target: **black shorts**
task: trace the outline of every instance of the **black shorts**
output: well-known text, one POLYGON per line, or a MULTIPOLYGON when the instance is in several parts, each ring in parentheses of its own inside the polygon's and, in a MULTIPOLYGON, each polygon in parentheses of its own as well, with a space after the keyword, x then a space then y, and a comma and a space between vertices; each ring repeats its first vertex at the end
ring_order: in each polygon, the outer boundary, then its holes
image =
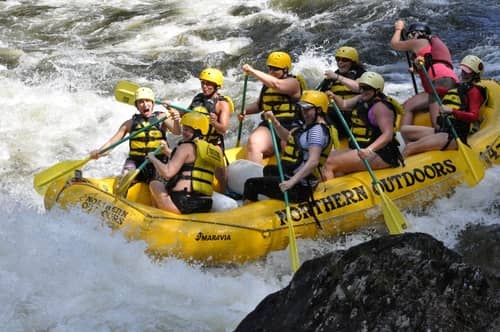
POLYGON ((170 191, 169 194, 173 202, 182 214, 185 214, 201 212, 209 212, 212 207, 212 199, 210 196, 206 196, 188 192, 184 191, 170 191))

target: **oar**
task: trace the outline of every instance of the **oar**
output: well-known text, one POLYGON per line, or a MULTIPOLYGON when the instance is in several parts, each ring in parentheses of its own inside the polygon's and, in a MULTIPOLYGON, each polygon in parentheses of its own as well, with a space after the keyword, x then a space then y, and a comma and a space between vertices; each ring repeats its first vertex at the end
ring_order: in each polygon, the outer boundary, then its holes
MULTIPOLYGON (((124 196, 128 189, 131 184, 137 176, 146 166, 149 162, 149 158, 146 158, 141 164, 141 165, 134 170, 129 172, 122 178, 121 178, 120 182, 116 191, 116 195, 117 197, 124 196)), ((164 146, 160 145, 152 152, 156 155, 163 147, 164 146)))
MULTIPOLYGON (((294 229, 292 222, 291 214, 290 209, 288 198, 288 192, 286 191, 283 193, 284 197, 289 235, 289 243, 292 271, 296 272, 299 266, 299 260, 294 229)), ((280 181, 282 182, 285 180, 281 162, 280 153, 273 125, 269 118, 268 123, 271 133, 272 140, 278 168, 280 176, 280 181)))
MULTIPOLYGON (((63 177, 86 164, 86 163, 92 159, 90 156, 81 160, 70 160, 58 163, 38 173, 34 176, 33 187, 39 194, 44 195, 49 184, 63 177)), ((155 125, 167 119, 169 116, 164 116, 154 121, 150 124, 132 133, 113 144, 99 151, 99 155, 113 149, 113 148, 155 125)))
MULTIPOLYGON (((457 160, 457 168, 464 176, 465 182, 471 187, 479 183, 483 178, 485 174, 485 169, 478 155, 468 146, 460 140, 452 123, 448 116, 445 116, 447 123, 450 127, 453 136, 457 142, 459 158, 457 160)), ((419 64, 423 73, 427 81, 430 86, 441 110, 443 105, 441 100, 430 77, 425 68, 424 64, 419 64)))
MULTIPOLYGON (((398 234, 402 233, 403 229, 407 228, 407 224, 405 219, 401 212, 389 197, 385 193, 380 183, 376 177, 369 163, 366 159, 362 159, 362 160, 372 179, 373 183, 377 190, 382 200, 382 209, 384 217, 385 223, 388 229, 390 234, 398 234)), ((351 131, 340 110, 335 102, 333 100, 332 104, 346 131, 349 135, 358 152, 360 151, 360 147, 351 131)))
MULTIPOLYGON (((141 86, 138 84, 130 81, 124 80, 120 80, 117 84, 115 88, 115 99, 120 102, 135 106, 135 91, 141 86)), ((169 107, 176 109, 183 112, 193 112, 193 110, 178 105, 172 104, 168 104, 169 107)), ((156 99, 155 102, 157 104, 162 104, 160 99, 156 99)))
MULTIPOLYGON (((410 73, 414 89, 416 95, 417 93, 418 95, 418 90, 414 72, 411 69, 410 73)), ((411 61, 410 56, 408 51, 405 52, 409 68, 413 68, 413 65, 411 61)), ((403 29, 401 32, 401 39, 404 40, 405 40, 405 32, 403 29)))
MULTIPOLYGON (((249 75, 245 74, 243 90, 242 101, 241 109, 240 114, 243 115, 245 110, 245 104, 247 85, 248 80, 248 76, 249 75)), ((240 142, 242 131, 242 126, 243 122, 242 119, 239 123, 238 133, 237 138, 236 147, 238 147, 240 146, 240 142)))

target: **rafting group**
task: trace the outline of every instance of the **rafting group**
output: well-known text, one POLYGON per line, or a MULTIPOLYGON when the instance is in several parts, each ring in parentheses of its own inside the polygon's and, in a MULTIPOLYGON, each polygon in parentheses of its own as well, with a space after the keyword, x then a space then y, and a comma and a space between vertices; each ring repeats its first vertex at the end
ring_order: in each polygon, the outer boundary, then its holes
MULTIPOLYGON (((366 71, 355 48, 348 46, 340 47, 335 53, 338 70, 326 70, 324 78, 315 90, 307 89, 304 79, 291 73, 292 59, 288 53, 281 51, 270 52, 266 61, 267 71, 261 71, 248 64, 241 66, 245 76, 242 110, 238 115, 240 123, 237 146, 240 142, 242 123, 247 115, 261 113, 261 121, 250 134, 245 146, 246 154, 245 159, 257 164, 264 164, 268 158, 276 158, 279 162, 265 165, 261 176, 246 179, 240 197, 245 205, 258 200, 259 195, 299 203, 311 197, 318 183, 353 172, 404 166, 404 159, 410 155, 432 150, 456 150, 461 142, 467 145, 467 137, 479 127, 480 109, 487 99, 486 89, 479 84, 485 66, 476 55, 468 55, 460 61, 460 81, 454 71, 450 52, 443 42, 424 23, 413 23, 404 33, 405 23, 398 19, 390 44, 393 49, 407 53, 416 94, 402 104, 384 93, 384 78, 376 72, 366 71), (249 75, 263 83, 258 100, 245 106, 245 92, 249 75), (414 124, 414 115, 421 110, 428 110, 430 126, 414 124), (414 73, 419 74, 424 91, 417 94, 414 73), (395 133, 399 130, 405 144, 402 149, 395 133)), ((219 192, 235 196, 228 187, 228 160, 225 154, 224 136, 228 130, 234 106, 231 98, 220 93, 225 78, 218 68, 205 68, 199 75, 201 90, 186 108, 174 105, 168 100, 157 100, 152 89, 125 81, 115 91, 117 99, 135 106, 138 113, 121 125, 116 133, 100 148, 92 151, 86 161, 107 155, 111 149, 125 140, 129 140, 129 154, 116 189, 118 194, 124 196, 131 183, 148 182, 153 206, 173 213, 184 214, 211 211, 215 182, 219 192), (183 136, 174 149, 167 144, 167 133, 183 136), (157 113, 154 109, 155 103, 161 103, 167 111, 157 113)))

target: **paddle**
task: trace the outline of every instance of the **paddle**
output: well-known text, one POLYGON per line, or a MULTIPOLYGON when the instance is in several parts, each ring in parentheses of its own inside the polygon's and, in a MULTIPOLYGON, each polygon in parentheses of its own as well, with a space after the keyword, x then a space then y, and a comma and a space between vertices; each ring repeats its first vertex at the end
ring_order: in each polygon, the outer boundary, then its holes
MULTIPOLYGON (((382 209, 384 217, 385 223, 388 229, 390 234, 401 234, 403 229, 407 228, 407 224, 405 218, 397 207, 384 192, 382 187, 380 183, 376 177, 369 163, 366 159, 362 159, 362 160, 372 179, 373 183, 377 190, 382 200, 382 209)), ((332 104, 346 131, 349 135, 351 140, 355 146, 357 151, 360 152, 360 147, 350 129, 335 101, 333 101, 332 104)))
MULTIPOLYGON (((120 102, 135 106, 135 91, 141 86, 133 82, 124 80, 120 80, 115 88, 115 99, 120 102)), ((183 112, 192 112, 193 110, 180 106, 173 104, 168 104, 169 107, 176 109, 183 112)), ((155 102, 157 104, 162 104, 161 99, 156 99, 155 102)))
MULTIPOLYGON (((134 170, 129 172, 122 178, 121 178, 120 182, 116 191, 116 195, 117 197, 124 196, 128 190, 129 187, 137 176, 146 166, 149 162, 149 158, 146 158, 141 164, 139 167, 134 170)), ((163 145, 160 145, 152 152, 156 155, 163 147, 163 145)))
MULTIPOLYGON (((245 110, 245 104, 247 85, 248 80, 248 76, 249 75, 245 74, 244 84, 243 91, 242 100, 242 104, 241 108, 240 115, 243 115, 245 110)), ((241 136, 242 132, 242 122, 243 124, 242 118, 239 123, 238 133, 237 138, 236 147, 239 147, 240 143, 241 136)))
MULTIPOLYGON (((415 93, 416 94, 418 94, 418 90, 414 72, 411 69, 410 73, 412 80, 413 85, 415 93)), ((409 69, 413 68, 413 65, 411 61, 409 52, 407 51, 404 53, 406 54, 406 58, 408 63, 409 69)), ((403 29, 401 32, 401 38, 404 42, 405 38, 405 32, 403 29)))
MULTIPOLYGON (((86 164, 86 163, 92 159, 90 156, 81 160, 70 160, 58 163, 38 173, 34 176, 33 187, 40 195, 44 195, 49 184, 63 177, 86 164)), ((113 148, 155 125, 167 119, 169 116, 164 116, 154 121, 150 124, 134 132, 105 148, 99 151, 99 155, 113 149, 113 148)))
MULTIPOLYGON (((288 192, 286 191, 282 194, 284 194, 284 198, 286 210, 287 221, 289 233, 289 237, 290 245, 289 244, 292 270, 293 272, 297 271, 299 264, 299 260, 297 247, 296 243, 295 234, 292 222, 291 213, 288 198, 288 192)), ((269 118, 268 123, 270 129, 278 168, 280 176, 280 181, 282 182, 285 180, 281 162, 280 153, 273 125, 269 118)))
MULTIPOLYGON (((445 116, 447 123, 450 127, 453 136, 457 142, 459 158, 457 160, 457 168, 464 176, 465 182, 471 187, 479 183, 485 175, 485 169, 478 155, 468 146, 460 140, 452 123, 448 116, 445 116)), ((438 104, 441 110, 443 105, 441 99, 438 94, 432 81, 427 72, 423 63, 420 63, 419 65, 427 81, 430 86, 438 104)))

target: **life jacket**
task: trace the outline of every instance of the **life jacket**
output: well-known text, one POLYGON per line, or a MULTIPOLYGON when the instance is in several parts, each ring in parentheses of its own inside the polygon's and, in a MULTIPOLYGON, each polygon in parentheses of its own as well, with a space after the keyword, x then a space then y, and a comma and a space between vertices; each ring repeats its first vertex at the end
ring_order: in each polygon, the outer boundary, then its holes
MULTIPOLYGON (((165 132, 162 128, 161 123, 157 123, 146 130, 136 135, 129 140, 129 156, 134 157, 145 157, 150 152, 154 151, 166 138, 165 132)), ((158 112, 154 112, 152 116, 146 119, 140 114, 135 114, 132 118, 131 132, 134 132, 148 126, 158 119, 158 112)))
POLYGON ((453 69, 451 54, 448 48, 440 38, 436 36, 432 36, 428 39, 431 45, 431 52, 424 55, 425 67, 427 71, 431 68, 433 64, 438 63, 442 63, 451 69, 453 69))
MULTIPOLYGON (((477 84, 468 82, 466 83, 459 83, 456 88, 450 89, 442 100, 443 105, 466 112, 468 112, 468 91, 475 86, 479 89, 483 99, 483 106, 487 101, 488 95, 487 88, 477 84)), ((482 120, 481 116, 475 123, 467 123, 457 120, 451 115, 449 115, 454 127, 456 131, 462 133, 462 137, 464 135, 472 134, 478 131, 482 120)), ((447 127, 447 124, 443 122, 446 121, 439 115, 437 120, 441 127, 447 127)))
MULTIPOLYGON (((203 113, 208 115, 215 112, 217 102, 222 100, 228 102, 231 113, 234 112, 234 104, 232 100, 229 96, 224 96, 219 94, 213 98, 207 97, 202 93, 198 93, 193 99, 189 108, 197 112, 203 113)), ((221 145, 223 148, 224 144, 223 135, 219 134, 214 127, 210 124, 208 132, 204 139, 213 144, 221 145)))
MULTIPOLYGON (((334 80, 324 80, 328 82, 320 88, 320 91, 325 91, 329 90, 343 99, 349 99, 359 94, 349 89, 349 87, 343 84, 337 80, 333 81, 334 80)), ((361 76, 366 70, 361 67, 357 67, 354 69, 352 69, 347 72, 341 75, 350 79, 355 80, 361 76)), ((334 73, 340 74, 338 69, 334 73)))
MULTIPOLYGON (((188 141, 179 143, 179 145, 184 144, 193 144, 195 147, 196 157, 194 163, 187 163, 183 165, 177 174, 168 181, 169 188, 173 188, 180 179, 186 179, 191 181, 191 192, 200 194, 202 195, 211 196, 213 192, 213 184, 215 168, 224 166, 224 157, 220 149, 216 146, 201 139, 194 141, 188 141), (184 172, 189 172, 189 175, 185 175, 184 172)), ((176 151, 177 147, 172 154, 172 158, 176 151)))
POLYGON ((320 123, 321 124, 315 123, 311 125, 299 127, 293 130, 291 135, 289 135, 282 157, 283 167, 287 170, 287 174, 292 175, 298 167, 308 160, 303 157, 306 155, 304 150, 300 144, 300 137, 304 132, 309 136, 309 130, 315 126, 320 125, 323 131, 324 135, 328 137, 328 144, 322 149, 318 166, 313 171, 311 175, 306 179, 320 181, 321 179, 321 174, 320 170, 325 163, 332 148, 338 148, 339 144, 338 138, 338 134, 335 127, 320 123))
MULTIPOLYGON (((296 118, 297 111, 297 107, 296 103, 298 100, 293 98, 274 89, 268 87, 264 85, 260 93, 259 102, 259 109, 265 112, 268 111, 272 111, 275 116, 280 120, 284 119, 293 120, 296 118)), ((287 76, 292 77, 298 80, 301 87, 301 95, 303 90, 303 85, 305 88, 305 81, 300 79, 296 76, 292 75, 287 76)))
MULTIPOLYGON (((378 93, 374 98, 367 102, 362 102, 358 103, 352 112, 352 125, 351 130, 353 135, 361 148, 367 147, 381 135, 381 129, 377 126, 373 126, 368 119, 368 112, 376 103, 381 102, 385 104, 389 109, 393 111, 394 115, 393 128, 394 126, 394 135, 393 140, 399 145, 395 137, 395 135, 397 128, 397 121, 398 117, 402 112, 402 107, 394 98, 386 96, 382 93, 378 93)), ((350 141, 349 145, 351 148, 355 148, 354 143, 350 141)))

